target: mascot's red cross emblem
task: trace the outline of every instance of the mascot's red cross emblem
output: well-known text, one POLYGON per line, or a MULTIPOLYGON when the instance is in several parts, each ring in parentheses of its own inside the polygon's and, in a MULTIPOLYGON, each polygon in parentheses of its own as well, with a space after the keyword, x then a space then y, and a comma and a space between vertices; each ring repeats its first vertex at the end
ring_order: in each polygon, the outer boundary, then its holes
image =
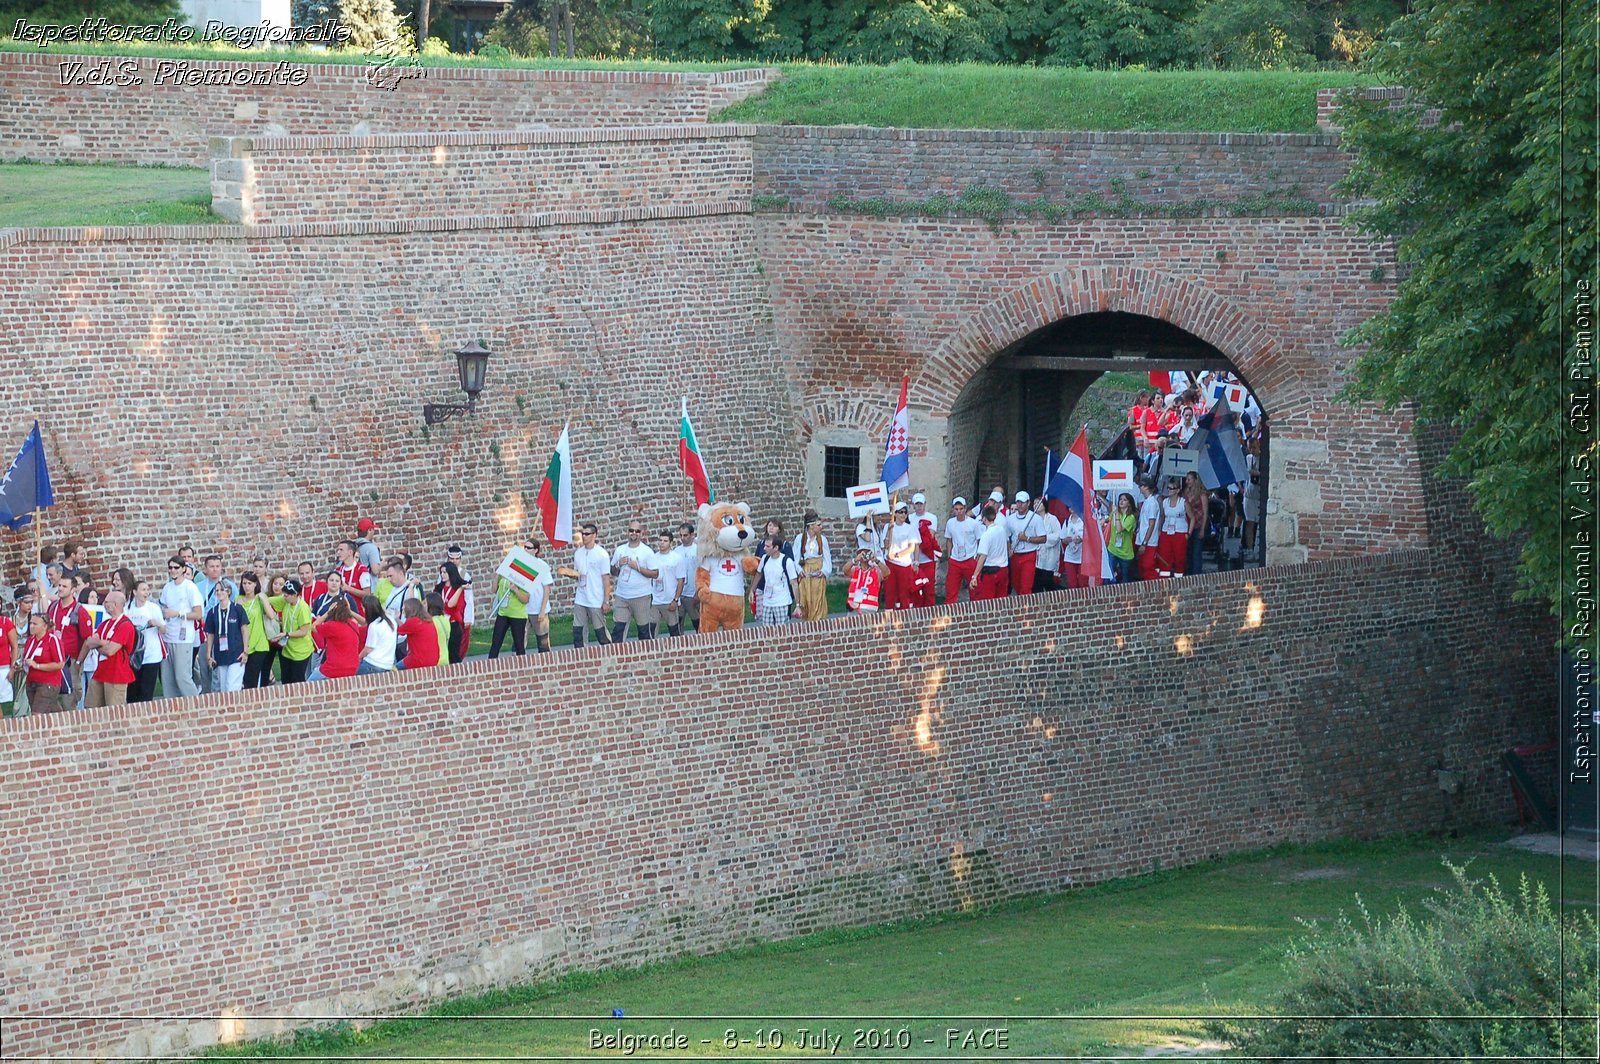
POLYGON ((738 568, 738 564, 732 559, 724 559, 721 563, 721 568, 724 573, 732 574, 738 568))

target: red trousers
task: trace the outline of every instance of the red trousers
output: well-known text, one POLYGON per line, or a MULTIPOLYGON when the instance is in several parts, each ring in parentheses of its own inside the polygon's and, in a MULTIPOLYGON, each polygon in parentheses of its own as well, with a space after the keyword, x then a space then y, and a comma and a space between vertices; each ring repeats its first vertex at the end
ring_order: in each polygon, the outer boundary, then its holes
POLYGON ((1158 547, 1154 546, 1144 546, 1138 548, 1137 559, 1139 579, 1147 581, 1158 579, 1157 562, 1158 547))
POLYGON ((1176 575, 1183 575, 1185 571, 1188 542, 1188 533, 1168 533, 1162 532, 1155 552, 1159 555, 1157 563, 1158 568, 1176 575))
POLYGON ((937 563, 933 561, 918 564, 915 589, 918 606, 935 606, 936 578, 937 563))
POLYGON ((1002 568, 997 572, 990 574, 979 574, 977 585, 971 596, 973 601, 981 601, 1006 597, 1008 584, 1008 568, 1002 568))
POLYGON ((1088 579, 1084 573, 1080 563, 1063 562, 1062 575, 1067 588, 1088 588, 1088 579))
MULTIPOLYGON (((967 586, 976 568, 977 559, 976 557, 961 561, 948 560, 945 593, 945 603, 952 603, 957 601, 961 589, 967 586)), ((969 599, 976 596, 969 590, 969 599)))
POLYGON ((1013 553, 1010 559, 1010 587, 1013 594, 1023 595, 1032 593, 1037 559, 1036 552, 1013 553))
POLYGON ((887 564, 888 577, 885 590, 887 608, 894 609, 912 608, 920 604, 915 598, 916 594, 914 583, 917 571, 915 565, 903 565, 887 564))

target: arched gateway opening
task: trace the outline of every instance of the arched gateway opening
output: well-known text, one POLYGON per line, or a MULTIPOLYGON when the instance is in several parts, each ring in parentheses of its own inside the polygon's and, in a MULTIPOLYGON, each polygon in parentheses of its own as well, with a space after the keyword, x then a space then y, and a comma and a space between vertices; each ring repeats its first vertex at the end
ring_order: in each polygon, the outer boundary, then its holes
POLYGON ((1182 411, 1191 405, 1195 422, 1236 381, 1250 397, 1244 410, 1243 450, 1256 449, 1256 472, 1241 485, 1217 487, 1208 523, 1204 560, 1208 569, 1262 564, 1265 560, 1264 526, 1269 448, 1268 422, 1243 373, 1220 348, 1166 320, 1126 311, 1096 311, 1060 319, 1018 339, 1001 350, 967 382, 948 413, 947 477, 951 493, 982 500, 995 485, 1038 493, 1044 484, 1047 449, 1060 456, 1086 427, 1091 457, 1114 462, 1132 460, 1136 476, 1151 472, 1161 477, 1182 468, 1179 437, 1194 432, 1193 423, 1183 428, 1182 411), (1158 387, 1167 395, 1161 429, 1147 437, 1161 444, 1154 457, 1127 423, 1134 400, 1158 387))

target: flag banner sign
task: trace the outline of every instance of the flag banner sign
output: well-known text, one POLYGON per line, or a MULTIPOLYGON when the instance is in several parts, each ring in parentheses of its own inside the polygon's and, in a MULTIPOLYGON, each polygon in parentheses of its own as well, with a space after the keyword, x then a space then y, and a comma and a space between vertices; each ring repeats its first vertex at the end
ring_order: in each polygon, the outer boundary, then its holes
POLYGON ((846 496, 849 507, 849 517, 859 517, 877 513, 889 513, 889 491, 885 482, 880 481, 848 488, 846 496))
POLYGON ((1200 452, 1192 449, 1168 447, 1163 451, 1159 478, 1163 485, 1167 477, 1183 477, 1190 471, 1199 471, 1200 452))
POLYGON ((698 438, 695 433, 687 409, 687 397, 682 400, 680 428, 679 455, 680 468, 692 483, 696 506, 713 503, 715 498, 698 438))
POLYGON ((53 490, 45 459, 44 447, 38 422, 35 421, 31 430, 0 482, 0 523, 14 531, 32 522, 34 510, 47 508, 54 505, 53 490))
POLYGON ((1224 396, 1229 406, 1235 410, 1241 410, 1245 409, 1250 394, 1243 384, 1231 383, 1225 386, 1224 396))
POLYGON ((1208 489, 1217 488, 1242 481, 1247 474, 1247 467, 1235 421, 1235 415, 1226 397, 1198 421, 1199 429, 1191 441, 1200 458, 1197 469, 1202 482, 1208 489))
POLYGON ((886 440, 882 479, 891 492, 909 486, 909 464, 908 449, 909 427, 907 400, 909 376, 903 378, 901 391, 886 440))
POLYGON ((572 538, 572 505, 571 454, 568 433, 568 426, 564 426, 542 482, 536 504, 541 516, 541 525, 547 539, 553 547, 566 547, 572 538))
POLYGON ((531 593, 537 590, 537 584, 553 585, 553 575, 550 566, 541 559, 520 547, 513 547, 496 570, 497 575, 503 577, 514 586, 531 593))
POLYGON ((1228 382, 1214 378, 1210 383, 1206 398, 1208 406, 1217 402, 1225 397, 1229 388, 1235 386, 1228 382))
POLYGON ((1093 463, 1094 467, 1093 490, 1132 491, 1135 482, 1134 462, 1130 460, 1098 460, 1093 463))

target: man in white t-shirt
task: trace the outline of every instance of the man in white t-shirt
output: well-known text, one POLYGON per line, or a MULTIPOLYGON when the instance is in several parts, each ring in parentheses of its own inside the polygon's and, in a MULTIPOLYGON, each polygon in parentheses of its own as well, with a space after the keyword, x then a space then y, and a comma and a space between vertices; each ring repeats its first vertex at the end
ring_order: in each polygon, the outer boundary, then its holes
POLYGON ((1148 478, 1142 478, 1139 482, 1140 499, 1138 523, 1135 539, 1140 580, 1152 580, 1157 578, 1157 549, 1161 522, 1160 501, 1155 493, 1153 481, 1148 478))
POLYGON ((1033 512, 1031 495, 1025 491, 1018 491, 1015 497, 1012 512, 999 522, 1007 528, 1011 542, 1010 577, 1011 593, 1018 595, 1031 594, 1034 590, 1034 575, 1037 563, 1037 553, 1047 540, 1043 521, 1033 512))
POLYGON ((194 674, 194 665, 199 643, 195 622, 204 619, 203 597, 192 580, 190 570, 181 558, 174 556, 168 562, 169 579, 158 599, 165 623, 162 634, 165 655, 162 660, 162 684, 164 698, 190 697, 199 693, 194 674))
POLYGON ((696 573, 699 561, 695 524, 685 521, 678 525, 678 545, 680 570, 683 580, 680 596, 680 630, 692 623, 698 630, 699 620, 699 604, 696 573))
POLYGON ((589 629, 598 630, 597 642, 608 645, 612 641, 605 617, 612 595, 610 556, 597 542, 597 525, 586 522, 581 529, 581 544, 574 552, 573 571, 577 582, 574 597, 573 628, 573 647, 582 649, 589 629))
MULTIPOLYGON (((926 548, 920 545, 916 555, 917 574, 914 585, 914 594, 917 606, 931 606, 935 604, 935 583, 937 559, 927 553, 926 548)), ((925 527, 933 537, 937 537, 938 527, 935 515, 928 513, 925 494, 917 491, 912 497, 910 523, 917 531, 920 540, 925 527)))
POLYGON ((969 579, 969 597, 973 602, 1006 597, 1009 571, 1010 538, 1005 521, 996 504, 990 501, 981 509, 981 522, 984 528, 978 542, 975 571, 969 579))
POLYGON ((978 542, 983 530, 982 522, 968 513, 966 499, 959 495, 952 500, 953 516, 945 521, 944 540, 947 567, 945 599, 947 603, 957 601, 962 588, 968 586, 975 570, 978 542))
POLYGON ((610 566, 616 578, 614 593, 612 638, 614 642, 622 642, 625 638, 629 621, 633 621, 639 640, 650 639, 655 616, 651 603, 653 582, 659 575, 659 561, 654 550, 644 541, 645 531, 641 520, 635 519, 628 522, 626 527, 627 543, 617 547, 610 566))
POLYGON ((652 635, 658 634, 659 626, 664 623, 670 636, 681 636, 680 612, 683 587, 688 573, 683 562, 683 551, 674 545, 671 529, 663 529, 659 534, 656 554, 658 575, 651 581, 651 606, 656 618, 652 626, 652 635))
POLYGON ((1034 592, 1055 590, 1059 585, 1057 574, 1061 557, 1061 539, 1062 525, 1058 518, 1049 511, 1046 497, 1040 496, 1033 500, 1033 510, 1041 525, 1045 536, 1045 542, 1039 545, 1033 587, 1034 592))
MULTIPOLYGON (((778 625, 787 623, 792 615, 798 617, 797 589, 800 571, 793 559, 782 551, 783 543, 781 537, 773 536, 763 541, 763 553, 754 587, 761 591, 759 608, 753 606, 755 617, 754 623, 760 625, 778 625)), ((752 605, 756 594, 752 589, 752 605)))

